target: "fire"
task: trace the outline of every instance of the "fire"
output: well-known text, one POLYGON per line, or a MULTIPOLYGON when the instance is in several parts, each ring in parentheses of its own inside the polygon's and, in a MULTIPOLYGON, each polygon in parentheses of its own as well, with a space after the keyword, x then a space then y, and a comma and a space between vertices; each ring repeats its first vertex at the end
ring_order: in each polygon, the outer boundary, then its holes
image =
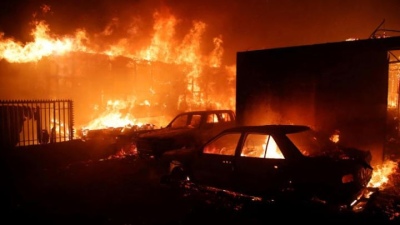
MULTIPOLYGON (((155 121, 159 124, 165 124, 165 118, 140 118, 140 120, 132 115, 129 111, 134 109, 130 106, 130 102, 118 100, 108 100, 106 110, 99 113, 102 113, 94 119, 86 126, 82 129, 88 129, 90 130, 107 127, 120 128, 127 126, 132 126, 134 125, 141 126, 145 124, 150 124, 155 121)), ((147 105, 151 104, 147 101, 145 101, 141 104, 147 105)))
POLYGON ((284 159, 284 157, 278 146, 275 141, 272 137, 267 137, 265 141, 265 144, 263 144, 263 149, 265 149, 267 144, 268 144, 268 146, 266 150, 267 151, 266 154, 265 158, 271 158, 280 159, 284 159))
MULTIPOLYGON (((206 27, 204 23, 200 21, 193 23, 193 27, 183 39, 181 44, 177 44, 174 40, 174 36, 177 23, 177 19, 168 13, 163 15, 157 11, 154 14, 155 23, 153 27, 154 32, 150 46, 136 52, 132 52, 130 48, 131 43, 125 38, 119 39, 116 44, 109 45, 108 49, 99 50, 88 44, 91 42, 86 31, 82 29, 78 29, 74 36, 66 37, 58 37, 57 35, 51 34, 49 26, 45 21, 33 21, 34 27, 31 32, 34 42, 22 43, 9 38, 5 40, 3 32, 0 37, 0 59, 4 59, 12 63, 21 63, 38 61, 47 56, 66 54, 72 52, 82 52, 105 55, 114 57, 119 56, 135 59, 181 64, 198 64, 196 65, 210 64, 216 66, 221 64, 222 54, 223 50, 221 46, 222 41, 220 37, 214 39, 215 48, 206 60, 210 60, 203 62, 200 51, 201 39, 206 27)), ((106 34, 112 31, 104 32, 106 34)))
POLYGON ((177 24, 177 19, 172 15, 168 14, 164 16, 160 14, 157 10, 153 15, 155 19, 155 23, 153 29, 155 32, 151 41, 151 45, 140 52, 139 53, 139 58, 151 61, 156 61, 171 62, 173 59, 173 51, 171 51, 173 46, 173 42, 175 33, 175 27, 177 24))
POLYGON ((222 37, 217 37, 213 40, 215 47, 211 55, 210 54, 209 66, 212 67, 220 67, 221 65, 221 59, 223 55, 224 51, 222 47, 222 42, 223 44, 222 37))
POLYGON ((373 171, 372 177, 368 185, 370 187, 384 189, 391 185, 390 179, 391 175, 395 174, 397 171, 398 167, 398 163, 393 161, 387 160, 388 161, 384 161, 381 165, 376 166, 373 171))
MULTIPOLYGON (((105 56, 112 60, 118 57, 122 57, 136 61, 145 62, 149 65, 160 62, 179 66, 185 76, 186 90, 176 101, 180 104, 187 106, 187 110, 210 107, 209 105, 218 108, 231 108, 235 107, 234 96, 234 89, 228 93, 225 89, 223 96, 212 96, 212 92, 216 90, 212 85, 204 86, 204 80, 200 79, 206 68, 222 68, 223 44, 222 35, 212 39, 213 48, 209 54, 205 54, 202 47, 203 37, 208 25, 201 21, 193 21, 190 29, 183 35, 181 41, 176 36, 177 27, 181 21, 169 12, 166 7, 153 13, 153 31, 147 46, 140 41, 140 46, 133 37, 123 37, 115 40, 111 43, 105 44, 103 40, 112 35, 120 21, 116 18, 99 34, 89 34, 83 28, 77 29, 75 33, 71 35, 60 36, 52 33, 50 27, 46 21, 33 21, 31 35, 33 41, 25 43, 19 42, 11 38, 6 38, 0 32, 0 60, 5 60, 11 63, 24 63, 37 62, 47 57, 58 57, 57 62, 61 63, 65 59, 59 56, 67 56, 71 53, 84 53, 95 55, 105 56)), ((141 123, 133 115, 120 113, 122 107, 129 107, 129 103, 124 100, 110 97, 104 112, 97 112, 98 117, 92 119, 85 127, 92 129, 111 127, 118 127, 141 123)), ((234 65, 225 69, 224 74, 229 74, 227 80, 235 76, 234 65)), ((151 87, 151 94, 156 95, 164 91, 151 87)), ((50 12, 50 6, 44 6, 40 9, 45 13, 50 12)), ((128 98, 135 99, 135 94, 128 93, 128 98)), ((152 101, 148 104, 166 104, 152 101)), ((69 64, 63 64, 65 68, 69 64)), ((137 32, 128 33, 132 35, 137 32)))
POLYGON ((120 111, 120 109, 122 109, 126 108, 126 102, 118 101, 119 100, 114 101, 110 100, 107 103, 107 107, 105 111, 97 118, 91 121, 86 128, 87 129, 95 129, 101 127, 122 127, 128 124, 135 124, 135 118, 131 117, 131 115, 129 114, 123 115, 120 111))
POLYGON ((85 38, 85 34, 82 30, 77 32, 74 38, 70 38, 66 37, 62 38, 52 37, 49 32, 50 32, 49 26, 43 21, 35 21, 35 27, 30 34, 34 37, 34 41, 26 44, 19 43, 11 39, 4 39, 4 33, 0 37, 0 60, 4 59, 12 63, 23 63, 35 61, 39 61, 41 59, 46 56, 55 55, 60 55, 68 53, 68 52, 85 50, 85 47, 81 45, 82 42, 85 38))

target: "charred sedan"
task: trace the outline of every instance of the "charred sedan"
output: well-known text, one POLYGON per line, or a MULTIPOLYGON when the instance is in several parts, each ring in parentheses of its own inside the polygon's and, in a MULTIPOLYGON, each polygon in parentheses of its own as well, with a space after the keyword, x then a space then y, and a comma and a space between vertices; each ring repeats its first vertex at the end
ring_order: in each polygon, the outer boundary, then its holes
POLYGON ((351 148, 345 148, 337 145, 327 137, 323 137, 309 127, 300 125, 266 125, 264 126, 246 126, 231 128, 222 132, 197 149, 188 149, 184 151, 168 151, 163 156, 164 161, 170 163, 168 175, 163 180, 172 186, 191 191, 217 194, 228 194, 234 197, 247 198, 252 201, 257 200, 266 203, 295 202, 322 204, 324 208, 355 211, 361 201, 370 190, 366 187, 372 175, 372 168, 369 164, 372 158, 370 152, 351 148))

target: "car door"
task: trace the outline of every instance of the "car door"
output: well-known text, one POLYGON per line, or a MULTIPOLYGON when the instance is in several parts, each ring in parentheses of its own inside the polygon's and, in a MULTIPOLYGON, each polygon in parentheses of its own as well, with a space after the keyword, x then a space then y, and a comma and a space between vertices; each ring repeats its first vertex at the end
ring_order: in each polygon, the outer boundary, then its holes
POLYGON ((253 133, 247 133, 244 138, 243 143, 239 151, 240 155, 237 156, 235 163, 234 185, 235 191, 251 195, 263 195, 266 193, 273 193, 280 189, 285 181, 285 174, 282 173, 285 169, 285 159, 279 147, 272 136, 267 134, 253 133))
POLYGON ((202 123, 201 129, 199 129, 199 134, 200 140, 201 140, 203 144, 224 130, 232 127, 235 125, 235 121, 232 115, 228 112, 208 112, 203 114, 202 123))
POLYGON ((233 162, 235 157, 235 152, 239 142, 240 137, 240 133, 227 133, 218 136, 209 142, 202 148, 202 152, 193 165, 193 170, 192 170, 194 181, 200 184, 214 187, 224 189, 232 189, 232 180, 233 176, 234 166, 233 162))
POLYGON ((198 131, 199 142, 204 143, 206 142, 223 130, 219 129, 220 125, 221 127, 221 121, 219 121, 218 116, 217 114, 213 112, 208 112, 210 113, 204 113, 202 116, 202 125, 198 131))

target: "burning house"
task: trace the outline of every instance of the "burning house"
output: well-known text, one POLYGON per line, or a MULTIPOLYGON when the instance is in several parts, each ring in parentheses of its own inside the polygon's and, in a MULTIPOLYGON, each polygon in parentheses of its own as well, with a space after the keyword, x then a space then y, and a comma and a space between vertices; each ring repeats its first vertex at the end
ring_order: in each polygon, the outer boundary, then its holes
MULTIPOLYGON (((84 31, 79 31, 73 36, 60 37, 52 34, 48 25, 43 21, 35 21, 32 33, 33 41, 23 44, 12 39, 0 38, 0 67, 1 75, 0 100, 45 100, 70 99, 74 104, 74 125, 70 132, 74 134, 73 138, 78 138, 82 129, 98 129, 123 127, 129 125, 146 124, 165 125, 177 112, 200 109, 235 108, 234 96, 235 86, 234 66, 221 66, 221 58, 223 53, 222 40, 218 36, 211 42, 214 46, 210 53, 204 55, 200 47, 205 29, 205 24, 201 22, 194 22, 191 28, 180 43, 173 41, 176 23, 176 19, 172 14, 155 12, 154 32, 149 46, 133 48, 125 39, 105 48, 94 45, 84 31)), ((36 131, 31 135, 37 137, 34 144, 39 144, 39 135, 36 131)))

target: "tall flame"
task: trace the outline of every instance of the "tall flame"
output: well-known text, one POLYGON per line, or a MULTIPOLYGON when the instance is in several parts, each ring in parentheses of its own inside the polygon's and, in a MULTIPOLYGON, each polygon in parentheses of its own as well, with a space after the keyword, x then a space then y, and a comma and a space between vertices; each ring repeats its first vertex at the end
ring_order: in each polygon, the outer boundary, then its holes
POLYGON ((389 160, 382 162, 382 164, 378 165, 375 167, 373 172, 372 177, 368 185, 370 187, 380 188, 381 189, 385 189, 386 187, 391 185, 390 178, 390 176, 396 173, 397 172, 398 164, 397 162, 389 160))
MULTIPOLYGON (((153 28, 154 32, 150 46, 136 52, 127 47, 133 44, 126 38, 119 39, 116 43, 109 45, 105 50, 98 50, 87 43, 91 42, 88 35, 84 29, 78 29, 74 35, 70 36, 60 37, 50 33, 49 25, 44 21, 33 21, 34 27, 30 33, 33 38, 33 42, 23 43, 19 42, 10 38, 5 38, 2 32, 0 36, 0 60, 4 59, 12 63, 36 62, 46 56, 66 54, 70 52, 83 52, 113 56, 122 56, 128 58, 179 64, 185 63, 192 64, 202 64, 200 48, 201 39, 206 27, 205 23, 198 21, 193 23, 193 27, 179 45, 175 36, 175 32, 178 21, 175 16, 171 15, 168 11, 163 14, 157 11, 153 15, 155 22, 153 28)), ((213 65, 220 65, 221 55, 223 51, 221 45, 222 41, 220 37, 214 39, 215 47, 210 56, 213 65)), ((110 28, 104 31, 103 36, 111 33, 110 28)))
POLYGON ((172 53, 175 31, 175 27, 177 24, 177 20, 174 16, 169 14, 165 15, 162 15, 157 11, 153 14, 155 21, 153 28, 155 32, 152 39, 151 44, 149 47, 143 50, 139 53, 139 57, 146 60, 153 61, 171 62, 173 56, 172 53))
POLYGON ((4 33, 0 37, 0 59, 4 59, 12 63, 23 63, 28 62, 37 61, 41 59, 46 56, 55 55, 59 55, 74 51, 85 51, 86 47, 82 45, 83 40, 87 38, 84 31, 77 31, 75 37, 66 37, 60 38, 51 36, 49 26, 43 21, 35 22, 36 26, 31 33, 35 41, 25 44, 25 45, 12 39, 4 39, 4 33))

